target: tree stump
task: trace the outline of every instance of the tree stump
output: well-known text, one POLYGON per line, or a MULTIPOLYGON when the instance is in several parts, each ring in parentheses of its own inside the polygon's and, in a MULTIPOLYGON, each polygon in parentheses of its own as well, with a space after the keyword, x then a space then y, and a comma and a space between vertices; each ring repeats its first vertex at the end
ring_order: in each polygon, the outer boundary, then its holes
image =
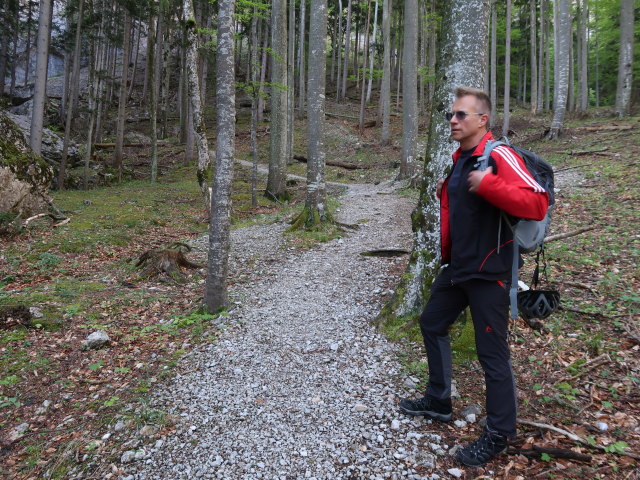
POLYGON ((183 243, 175 243, 167 247, 148 250, 141 254, 135 266, 141 270, 140 276, 144 278, 151 278, 163 275, 169 277, 174 280, 181 281, 185 279, 182 269, 196 269, 205 268, 205 266, 192 262, 186 258, 185 253, 191 251, 191 247, 183 243))

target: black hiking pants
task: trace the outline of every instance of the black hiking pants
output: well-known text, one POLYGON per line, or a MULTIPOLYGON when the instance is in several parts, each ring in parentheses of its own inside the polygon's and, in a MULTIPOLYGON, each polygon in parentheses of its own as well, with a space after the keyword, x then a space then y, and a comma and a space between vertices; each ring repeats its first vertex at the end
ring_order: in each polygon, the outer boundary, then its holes
POLYGON ((432 285, 430 298, 420 318, 420 324, 427 355, 429 370, 429 382, 427 388, 427 395, 439 399, 449 398, 451 394, 451 381, 452 369, 450 340, 448 332, 450 326, 464 309, 469 305, 473 321, 478 359, 484 371, 486 390, 487 425, 489 429, 507 437, 515 436, 516 429, 516 394, 507 339, 509 300, 507 283, 487 280, 474 279, 452 285, 450 268, 446 267, 438 276, 432 285))

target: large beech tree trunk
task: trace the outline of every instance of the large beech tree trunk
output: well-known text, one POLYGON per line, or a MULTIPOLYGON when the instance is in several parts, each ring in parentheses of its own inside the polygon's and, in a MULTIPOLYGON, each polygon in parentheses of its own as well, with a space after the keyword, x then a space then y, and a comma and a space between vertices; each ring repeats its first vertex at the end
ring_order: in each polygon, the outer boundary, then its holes
POLYGON ((131 19, 129 12, 125 8, 124 17, 124 23, 123 38, 124 43, 123 47, 121 80, 120 84, 119 93, 118 113, 116 123, 116 136, 113 166, 118 169, 118 179, 122 180, 123 160, 123 151, 124 129, 126 109, 127 89, 129 57, 130 53, 131 19))
POLYGON ((486 0, 451 0, 444 4, 444 13, 438 55, 437 85, 434 97, 429 136, 419 203, 413 215, 415 241, 410 263, 393 299, 384 309, 383 315, 412 316, 420 312, 428 297, 430 287, 440 266, 439 201, 436 197, 436 185, 438 180, 444 178, 445 172, 451 164, 451 154, 458 147, 450 138, 449 125, 444 116, 444 112, 449 110, 454 100, 454 88, 461 85, 482 88, 486 64, 486 48, 489 5, 486 0))
MULTIPOLYGON (((208 273, 205 294, 205 303, 209 312, 213 313, 228 305, 227 281, 230 244, 230 227, 232 170, 235 151, 235 78, 234 45, 234 18, 235 0, 226 0, 219 3, 216 69, 216 119, 217 127, 216 150, 216 166, 213 184, 209 238, 208 273)), ((191 95, 191 97, 199 97, 199 95, 191 95)), ((196 63, 192 67, 195 71, 196 63)))

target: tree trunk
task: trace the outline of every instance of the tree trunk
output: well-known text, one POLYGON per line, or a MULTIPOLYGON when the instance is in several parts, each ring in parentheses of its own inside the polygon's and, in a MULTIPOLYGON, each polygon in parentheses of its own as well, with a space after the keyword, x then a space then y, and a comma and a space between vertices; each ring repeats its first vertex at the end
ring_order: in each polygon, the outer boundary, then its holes
POLYGON ((634 26, 634 0, 621 0, 620 21, 620 46, 618 60, 618 76, 616 94, 615 114, 619 117, 627 116, 630 114, 633 66, 634 26))
POLYGON ((451 0, 445 3, 436 77, 438 82, 433 103, 441 107, 433 109, 419 204, 413 215, 414 220, 415 242, 411 261, 394 298, 383 312, 400 317, 417 314, 428 300, 429 289, 439 269, 440 238, 439 233, 439 202, 436 196, 436 180, 443 178, 446 170, 451 164, 451 154, 457 146, 450 140, 449 124, 442 114, 442 109, 449 109, 454 99, 454 88, 461 85, 481 88, 486 66, 487 17, 490 5, 484 0, 451 0))
POLYGON ((377 25, 378 7, 379 1, 375 0, 374 18, 372 40, 369 47, 369 76, 366 97, 366 104, 370 103, 374 70, 375 50, 375 45, 377 41, 377 25))
POLYGON ((127 87, 128 75, 128 59, 130 54, 131 20, 129 12, 125 8, 124 17, 123 44, 122 66, 121 79, 119 91, 119 96, 118 111, 116 123, 116 135, 114 155, 113 166, 118 169, 118 180, 122 181, 123 165, 123 151, 124 129, 126 110, 127 87))
POLYGON ((511 58, 511 0, 506 0, 506 30, 505 53, 505 68, 504 91, 504 100, 502 135, 508 135, 510 122, 510 94, 511 58))
POLYGON ((341 99, 343 102, 346 98, 348 79, 349 63, 350 55, 351 33, 351 22, 352 4, 352 0, 348 0, 347 17, 346 22, 345 33, 345 37, 344 62, 342 74, 342 78, 341 99))
POLYGON ((251 149, 253 161, 251 179, 251 189, 252 207, 256 208, 258 204, 257 197, 258 156, 257 133, 258 109, 258 97, 260 93, 258 89, 258 76, 259 72, 258 61, 258 44, 259 40, 258 29, 258 10, 254 5, 251 23, 250 63, 249 66, 250 70, 251 98, 251 149))
POLYGON ((359 133, 362 137, 364 134, 365 104, 366 100, 366 88, 364 88, 366 83, 364 73, 366 70, 368 58, 367 59, 368 52, 369 32, 370 22, 371 6, 369 0, 367 2, 367 17, 365 31, 365 44, 363 48, 363 61, 362 68, 363 74, 362 83, 362 87, 360 92, 361 96, 360 100, 359 121, 359 133))
MULTIPOLYGON (((185 35, 187 42, 185 46, 186 52, 187 85, 188 89, 187 96, 190 100, 189 106, 198 161, 197 178, 207 212, 213 206, 208 184, 210 160, 208 143, 201 103, 201 95, 197 69, 198 63, 198 49, 197 26, 195 22, 192 0, 184 0, 183 6, 185 35)), ((218 33, 218 42, 223 40, 224 44, 218 44, 217 59, 224 67, 234 72, 233 37, 233 22, 223 17, 221 12, 219 18, 219 28, 228 29, 218 33), (231 47, 227 44, 231 40, 231 47), (231 50, 222 50, 224 48, 231 50)), ((218 99, 219 105, 226 109, 225 113, 233 113, 226 122, 232 124, 231 128, 235 132, 235 106, 230 111, 226 102, 235 100, 235 93, 231 92, 231 99, 218 99)), ((234 0, 229 0, 220 4, 220 10, 233 17, 234 0), (226 3, 231 3, 230 8, 226 3)), ((222 93, 227 94, 228 86, 220 83, 217 87, 218 98, 222 93)), ((224 135, 228 134, 227 125, 221 125, 219 118, 220 113, 217 106, 218 126, 224 130, 224 135)), ((218 81, 227 82, 226 72, 221 81, 218 73, 218 81)), ((220 139, 221 132, 218 130, 218 139, 220 139)), ((227 138, 223 136, 223 141, 228 142, 227 138)))
POLYGON ((287 50, 287 7, 286 0, 272 0, 272 26, 271 45, 274 52, 271 56, 271 121, 269 170, 265 195, 269 198, 280 200, 286 198, 286 172, 288 145, 288 130, 291 126, 287 124, 288 117, 287 92, 288 85, 287 64, 288 55, 287 50))
MULTIPOLYGON (((149 111, 150 123, 151 153, 151 162, 150 166, 151 172, 150 179, 153 184, 157 181, 158 164, 157 145, 157 93, 156 84, 158 80, 159 73, 156 68, 156 62, 152 61, 148 63, 148 73, 150 85, 148 90, 149 94, 148 107, 149 111)), ((155 59, 156 48, 159 38, 156 31, 156 19, 152 10, 149 27, 147 50, 148 58, 155 59)))
POLYGON ((304 119, 305 113, 305 98, 306 92, 305 88, 306 72, 306 65, 305 58, 306 54, 305 47, 306 0, 301 0, 300 5, 300 11, 298 57, 299 83, 299 91, 298 114, 297 118, 301 120, 304 119))
POLYGON ((305 212, 301 215, 306 216, 305 226, 309 227, 326 220, 328 215, 326 199, 324 133, 325 111, 326 44, 327 30, 327 0, 311 0, 310 10, 309 65, 308 94, 308 123, 307 128, 308 142, 307 187, 305 206, 305 212))
POLYGON ((587 39, 588 21, 588 4, 586 0, 582 0, 580 4, 579 19, 579 38, 580 42, 579 69, 579 111, 584 113, 588 109, 589 103, 588 76, 587 70, 588 68, 588 43, 587 39))
POLYGON ((264 38, 262 52, 260 75, 260 94, 258 98, 258 115, 257 122, 263 122, 264 104, 264 97, 261 93, 264 91, 264 87, 266 79, 267 63, 267 48, 269 44, 269 35, 270 29, 269 22, 263 20, 264 30, 264 38))
POLYGON ((497 0, 493 0, 491 4, 491 48, 490 87, 490 99, 493 106, 490 117, 490 125, 493 129, 496 123, 496 113, 498 108, 497 103, 497 0))
MULTIPOLYGON (((84 155, 83 182, 83 189, 88 191, 89 170, 93 147, 93 131, 96 119, 96 100, 99 89, 99 83, 96 78, 96 71, 99 65, 99 59, 97 47, 97 40, 93 37, 90 42, 90 67, 88 80, 89 90, 88 106, 89 110, 89 117, 85 150, 84 155)), ((89 3, 90 15, 93 15, 92 3, 89 3)), ((102 24, 98 31, 98 38, 101 36, 102 24)))
MULTIPOLYGON (((81 40, 81 33, 83 18, 83 14, 84 0, 79 0, 78 12, 78 16, 76 24, 76 33, 74 46, 73 65, 73 72, 71 76, 69 99, 74 98, 79 87, 80 56, 81 40)), ((61 191, 64 187, 65 173, 68 154, 68 150, 70 139, 71 125, 74 114, 73 102, 69 102, 66 114, 65 130, 62 155, 58 174, 57 187, 61 191)))
POLYGON ((26 24, 27 26, 27 36, 25 50, 25 67, 23 84, 25 87, 28 83, 30 63, 31 45, 31 31, 32 9, 32 2, 29 0, 27 2, 28 11, 26 24))
POLYGON ((557 75, 554 82, 557 83, 556 100, 554 103, 554 114, 548 138, 550 139, 556 138, 560 133, 563 125, 566 109, 569 84, 570 49, 571 37, 571 24, 569 12, 569 0, 558 0, 558 14, 557 35, 558 42, 555 49, 557 57, 557 75))
MULTIPOLYGON (((235 150, 235 82, 234 59, 234 16, 235 0, 227 0, 219 4, 216 70, 216 119, 217 127, 216 150, 216 166, 213 185, 209 237, 209 252, 208 271, 205 295, 205 302, 209 312, 214 313, 227 306, 228 302, 227 283, 230 239, 231 188, 235 150)), ((282 10, 276 9, 277 0, 274 3, 274 14, 282 10)))
MULTIPOLYGON (((5 80, 7 65, 7 59, 9 38, 8 25, 4 24, 0 26, 0 97, 3 97, 5 92, 5 80)), ((0 17, 5 18, 8 14, 8 7, 4 1, 0 5, 0 17)))
POLYGON ((136 34, 136 45, 135 52, 133 56, 133 66, 130 84, 127 96, 127 102, 129 102, 135 85, 137 70, 140 46, 142 33, 142 23, 139 19, 135 25, 134 31, 136 34))
POLYGON ((537 38, 536 29, 537 25, 536 12, 536 0, 530 0, 530 45, 531 53, 530 57, 531 67, 531 87, 530 110, 533 115, 537 114, 538 102, 538 64, 536 48, 537 48, 537 38))
POLYGON ((545 31, 544 24, 545 20, 544 15, 544 0, 540 0, 540 24, 538 44, 538 64, 537 87, 538 96, 537 97, 537 103, 536 112, 542 112, 544 105, 544 95, 543 91, 544 87, 544 59, 546 54, 544 48, 544 43, 545 31))
POLYGON ((40 0, 39 24, 36 45, 36 79, 34 88, 33 105, 30 134, 30 147, 34 153, 40 155, 42 144, 42 135, 46 98, 46 85, 48 74, 48 58, 49 44, 51 29, 51 22, 52 0, 40 0))
POLYGON ((286 160, 287 164, 291 162, 293 158, 293 127, 295 99, 295 78, 294 74, 295 56, 295 0, 289 0, 289 12, 288 33, 287 38, 288 42, 287 49, 287 113, 287 131, 286 160))
POLYGON ((391 0, 383 0, 383 19, 382 23, 384 51, 383 56, 383 71, 380 100, 382 107, 382 120, 381 145, 385 146, 390 144, 390 134, 389 127, 391 94, 390 90, 391 74, 391 66, 390 57, 391 53, 390 28, 391 0))
POLYGON ((402 155, 399 175, 399 179, 411 178, 415 172, 417 157, 418 112, 417 103, 417 51, 418 23, 417 18, 418 4, 417 0, 405 0, 404 7, 404 34, 403 57, 403 142, 402 155))
POLYGON ((342 71, 342 40, 343 36, 342 23, 343 5, 342 0, 338 0, 338 25, 337 48, 337 66, 336 89, 336 101, 340 101, 341 95, 340 97, 342 81, 341 77, 342 71))
MULTIPOLYGON (((545 74, 545 110, 550 110, 551 100, 551 64, 549 52, 550 52, 550 42, 549 27, 549 23, 545 17, 545 74)), ((543 2, 548 6, 548 0, 540 0, 543 2)))

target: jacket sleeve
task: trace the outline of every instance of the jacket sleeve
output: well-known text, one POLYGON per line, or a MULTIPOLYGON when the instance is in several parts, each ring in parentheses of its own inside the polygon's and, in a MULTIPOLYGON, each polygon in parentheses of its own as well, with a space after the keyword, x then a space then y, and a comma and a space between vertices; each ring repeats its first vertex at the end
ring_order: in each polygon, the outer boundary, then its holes
POLYGON ((492 152, 491 157, 496 163, 496 174, 490 173, 484 176, 479 187, 478 194, 488 202, 504 211, 510 215, 521 218, 535 220, 542 220, 546 215, 549 200, 547 192, 533 179, 526 168, 522 159, 516 152, 506 146, 499 146, 492 152))

